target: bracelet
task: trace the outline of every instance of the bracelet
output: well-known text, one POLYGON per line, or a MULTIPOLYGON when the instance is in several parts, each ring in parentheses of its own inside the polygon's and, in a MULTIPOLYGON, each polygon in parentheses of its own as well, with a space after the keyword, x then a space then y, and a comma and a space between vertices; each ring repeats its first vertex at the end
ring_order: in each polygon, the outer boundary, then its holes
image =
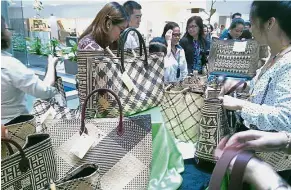
POLYGON ((287 143, 285 148, 285 152, 289 154, 291 154, 290 146, 291 142, 291 136, 288 132, 284 131, 282 131, 287 137, 288 141, 287 139, 287 143))

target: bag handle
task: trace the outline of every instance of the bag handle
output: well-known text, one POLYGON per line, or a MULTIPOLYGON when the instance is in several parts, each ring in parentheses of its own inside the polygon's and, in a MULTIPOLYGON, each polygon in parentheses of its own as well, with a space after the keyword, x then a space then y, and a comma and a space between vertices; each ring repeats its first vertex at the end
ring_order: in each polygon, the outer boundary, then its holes
POLYGON ((86 134, 88 134, 88 131, 86 127, 85 126, 85 118, 86 106, 88 101, 93 94, 98 93, 102 93, 107 92, 114 96, 118 104, 119 108, 120 115, 119 119, 119 123, 117 127, 117 134, 120 136, 122 136, 124 132, 123 124, 122 120, 123 122, 122 106, 119 98, 118 95, 111 90, 110 89, 100 88, 101 89, 96 89, 91 92, 86 98, 82 106, 81 118, 81 122, 80 135, 84 132, 86 134))
POLYGON ((4 138, 1 137, 1 142, 8 143, 9 143, 15 146, 18 150, 20 154, 21 158, 21 160, 19 162, 19 170, 22 172, 26 172, 30 167, 29 160, 27 159, 25 154, 21 146, 16 142, 10 139, 4 138))
MULTIPOLYGON (((127 37, 130 31, 134 31, 138 34, 140 34, 135 28, 131 27, 128 27, 130 28, 126 28, 120 35, 120 38, 118 42, 118 46, 117 57, 119 57, 119 53, 120 53, 122 49, 121 45, 122 46, 123 43, 123 51, 124 49, 124 44, 126 43, 127 39, 127 37)), ((139 43, 140 41, 139 46, 140 44, 139 52, 141 57, 142 55, 142 46, 141 39, 143 42, 143 39, 142 38, 140 39, 139 37, 139 43)))
POLYGON ((230 190, 241 190, 242 188, 243 182, 244 172, 248 163, 253 156, 253 153, 232 149, 227 149, 223 154, 216 164, 216 165, 213 171, 209 185, 209 190, 216 190, 221 188, 221 184, 224 177, 228 168, 230 163, 235 156, 237 156, 237 157, 234 163, 230 176, 230 180, 228 188, 230 190))
MULTIPOLYGON (((238 154, 238 150, 231 149, 227 149, 223 154, 219 160, 218 160, 211 176, 211 178, 209 184, 209 190, 217 190, 221 188, 222 181, 228 168, 230 163, 234 157, 238 154)), ((237 187, 237 190, 239 190, 240 187, 237 187)))
POLYGON ((241 80, 237 83, 226 92, 225 95, 231 94, 232 93, 238 89, 240 85, 244 84, 243 85, 242 91, 244 91, 247 86, 247 83, 243 80, 241 80))
POLYGON ((243 179, 246 167, 248 163, 253 156, 253 153, 248 152, 244 151, 237 156, 237 157, 234 163, 230 176, 230 180, 229 187, 227 187, 231 190, 233 189, 234 190, 238 188, 236 187, 242 187, 243 185, 243 179))
POLYGON ((118 55, 117 55, 119 58, 119 51, 121 51, 121 65, 122 73, 125 72, 124 59, 124 46, 126 42, 129 32, 134 31, 138 35, 140 47, 140 56, 142 56, 142 52, 143 50, 145 54, 144 59, 145 57, 144 64, 146 66, 148 66, 148 59, 146 47, 145 43, 140 33, 134 28, 131 27, 126 29, 125 30, 121 35, 120 44, 119 42, 121 50, 120 48, 118 51, 118 55))

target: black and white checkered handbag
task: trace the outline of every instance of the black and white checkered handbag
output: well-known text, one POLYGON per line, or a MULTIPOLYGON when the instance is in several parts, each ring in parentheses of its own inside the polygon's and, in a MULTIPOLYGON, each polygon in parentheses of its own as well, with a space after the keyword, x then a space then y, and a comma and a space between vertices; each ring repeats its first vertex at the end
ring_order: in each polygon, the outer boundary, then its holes
POLYGON ((47 127, 46 132, 50 134, 52 138, 52 142, 55 152, 59 177, 64 177, 67 172, 85 163, 92 163, 100 166, 101 189, 105 190, 126 189, 147 189, 150 175, 150 166, 152 158, 152 143, 151 120, 150 115, 136 116, 123 119, 121 102, 113 91, 106 89, 97 89, 91 93, 85 101, 82 110, 81 119, 67 120, 68 119, 50 120, 46 121, 47 127), (102 93, 106 92, 112 94, 118 103, 119 114, 119 118, 107 118, 85 119, 86 104, 91 96, 95 93, 102 93), (75 145, 77 141, 84 132, 95 140, 89 151, 85 155, 82 159, 70 153, 71 148, 75 145))
POLYGON ((80 118, 80 112, 79 108, 75 109, 68 109, 67 104, 66 97, 61 77, 57 77, 57 79, 54 85, 57 89, 59 93, 53 97, 49 99, 45 100, 40 99, 36 99, 33 104, 33 109, 32 113, 34 114, 36 121, 37 126, 36 129, 37 132, 41 132, 45 130, 46 127, 44 121, 44 117, 46 117, 48 113, 51 108, 54 110, 54 115, 53 119, 75 119, 80 118))
POLYGON ((6 158, 1 160, 1 189, 4 190, 37 190, 42 188, 48 183, 52 180, 57 180, 58 178, 56 165, 56 161, 54 155, 50 136, 47 134, 34 134, 26 137, 26 144, 22 147, 16 142, 10 139, 1 138, 1 142, 5 142, 11 146, 15 146, 18 150, 18 151, 6 158))
MULTIPOLYGON (((146 49, 144 41, 143 41, 140 33, 134 29, 126 29, 120 44, 121 44, 120 52, 121 50, 121 57, 116 59, 96 51, 83 50, 79 50, 77 55, 78 59, 79 96, 81 105, 83 103, 87 95, 95 89, 102 88, 107 88, 112 90, 117 93, 121 101, 124 111, 124 116, 135 114, 159 105, 163 97, 163 77, 164 73, 163 58, 163 53, 151 54, 148 55, 146 49), (138 34, 140 41, 141 49, 139 56, 135 57, 125 56, 123 46, 128 33, 133 30, 138 34), (133 88, 130 92, 122 80, 123 74, 127 74, 133 83, 133 88)), ((116 101, 111 98, 107 93, 97 98, 95 96, 90 99, 87 108, 94 110, 98 110, 98 113, 103 117, 114 117, 118 115, 118 111, 116 108, 116 101)))

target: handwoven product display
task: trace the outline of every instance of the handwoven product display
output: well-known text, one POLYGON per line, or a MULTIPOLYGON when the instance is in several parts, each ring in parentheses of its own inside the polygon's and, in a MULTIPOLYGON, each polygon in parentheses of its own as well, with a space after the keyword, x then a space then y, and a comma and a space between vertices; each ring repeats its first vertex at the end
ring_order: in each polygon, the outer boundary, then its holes
POLYGON ((223 108, 221 100, 217 98, 220 90, 212 90, 208 89, 207 94, 207 98, 204 99, 204 106, 202 107, 201 114, 199 134, 199 138, 196 146, 195 157, 202 160, 212 162, 217 162, 214 156, 214 152, 221 139, 227 135, 232 134, 234 131, 229 127, 225 111, 223 108))
MULTIPOLYGON (((7 129, 8 131, 8 135, 10 139, 16 142, 21 146, 23 146, 24 145, 26 141, 26 137, 31 134, 34 134, 36 131, 36 118, 32 115, 20 115, 10 121, 4 125, 7 129)), ((2 159, 9 155, 8 150, 6 145, 1 142, 1 157, 2 159)), ((12 146, 12 150, 15 151, 17 151, 16 147, 12 146)))
MULTIPOLYGON (((223 40, 213 39, 208 60, 208 65, 209 71, 211 75, 223 75, 235 77, 246 78, 250 79, 250 78, 254 77, 258 68, 258 64, 260 57, 260 45, 256 41, 252 40, 243 41, 227 40, 223 40), (238 46, 244 46, 241 48, 235 48, 238 46)), ((261 53, 263 57, 263 48, 261 53)))
POLYGON ((26 143, 22 148, 17 142, 10 139, 1 138, 1 143, 7 143, 11 146, 15 146, 17 149, 15 153, 1 160, 1 190, 20 190, 25 189, 34 190, 38 190, 42 188, 52 180, 57 180, 58 178, 56 164, 50 137, 48 134, 34 134, 26 136, 26 143))
POLYGON ((67 172, 84 164, 96 164, 100 169, 101 185, 101 189, 106 190, 112 189, 116 190, 121 189, 146 189, 148 185, 150 173, 150 166, 152 158, 152 142, 151 119, 150 115, 136 116, 135 117, 123 118, 122 113, 122 108, 121 103, 118 97, 113 91, 106 89, 98 89, 89 94, 83 105, 82 110, 81 119, 65 120, 67 119, 53 120, 47 120, 46 123, 47 128, 46 132, 51 135, 53 147, 55 151, 58 173, 61 178, 65 176, 67 172), (107 118, 85 119, 86 104, 91 96, 96 92, 101 93, 111 93, 117 101, 120 114, 118 118, 107 118), (82 159, 69 152, 76 144, 83 133, 91 137, 95 140, 92 146, 86 153, 82 159))
POLYGON ((46 100, 40 99, 36 99, 33 104, 33 109, 32 111, 35 117, 37 125, 37 132, 41 132, 45 130, 46 126, 44 120, 46 119, 43 117, 47 117, 47 112, 51 109, 53 109, 54 115, 53 114, 53 119, 75 119, 80 118, 80 112, 79 108, 75 109, 71 109, 67 107, 67 102, 64 88, 62 79, 61 77, 57 77, 57 79, 54 85, 59 93, 55 95, 55 96, 51 98, 46 100))
POLYGON ((67 190, 99 190, 101 189, 100 178, 99 169, 97 165, 93 164, 84 164, 74 169, 66 174, 66 176, 60 179, 59 179, 55 182, 53 181, 41 190, 46 190, 48 189, 53 190, 54 188, 58 189, 67 190))
MULTIPOLYGON (((149 54, 148 56, 144 42, 140 33, 134 29, 129 28, 124 31, 120 40, 120 45, 121 57, 114 58, 110 55, 95 51, 82 50, 78 51, 78 69, 79 91, 80 102, 82 105, 87 95, 95 89, 102 88, 107 88, 113 90, 120 98, 123 108, 125 116, 135 114, 159 105, 163 97, 163 89, 164 91, 163 78, 164 73, 163 66, 163 53, 149 54), (129 56, 125 56, 124 45, 129 31, 135 31, 140 39, 141 50, 139 56, 135 57, 129 56), (132 83, 132 89, 128 88, 123 79, 126 74, 132 83)), ((90 99, 87 107, 91 117, 115 117, 119 114, 116 108, 117 102, 106 93, 98 97, 94 96, 90 99)))
POLYGON ((178 84, 170 85, 165 89, 165 94, 163 100, 161 104, 163 118, 164 118, 166 126, 174 137, 184 142, 190 142, 194 143, 198 141, 199 126, 199 122, 201 118, 201 109, 204 104, 204 99, 202 96, 204 91, 203 87, 204 81, 200 80, 200 78, 193 77, 189 77, 182 82, 178 84))

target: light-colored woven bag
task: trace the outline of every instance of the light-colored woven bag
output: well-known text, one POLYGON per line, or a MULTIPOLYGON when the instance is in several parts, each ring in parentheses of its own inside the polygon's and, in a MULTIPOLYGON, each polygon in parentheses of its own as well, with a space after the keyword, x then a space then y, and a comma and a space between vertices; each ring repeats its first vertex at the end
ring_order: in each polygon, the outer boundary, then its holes
POLYGON ((198 139, 199 126, 199 122, 201 118, 201 109, 204 103, 203 94, 203 88, 205 79, 197 78, 193 76, 186 79, 182 82, 167 86, 165 89, 164 96, 163 100, 161 104, 163 118, 164 118, 166 126, 174 137, 184 142, 190 142, 195 143, 198 139))

